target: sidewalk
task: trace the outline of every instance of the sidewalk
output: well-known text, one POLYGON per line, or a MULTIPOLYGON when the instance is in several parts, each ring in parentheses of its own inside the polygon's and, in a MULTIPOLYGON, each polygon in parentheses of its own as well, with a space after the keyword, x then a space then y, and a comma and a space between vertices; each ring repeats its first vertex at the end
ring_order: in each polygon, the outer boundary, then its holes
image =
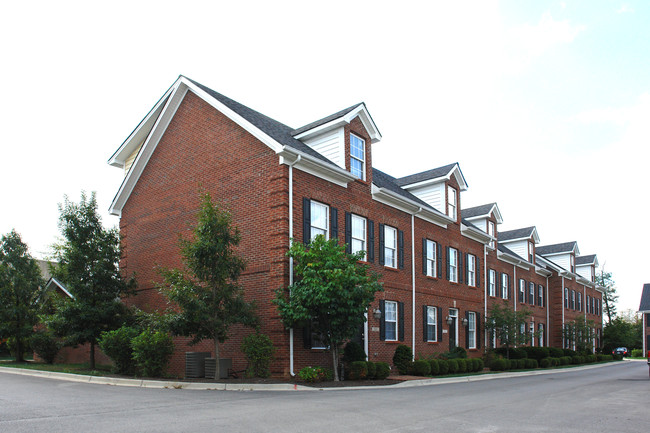
MULTIPOLYGON (((212 390, 223 391, 336 391, 404 388, 420 386, 432 386, 446 384, 470 382, 552 374, 559 374, 572 371, 594 369, 616 364, 616 362, 610 362, 601 364, 559 369, 495 373, 479 375, 449 377, 445 378, 426 378, 418 376, 389 376, 390 379, 403 380, 395 385, 379 386, 326 387, 320 388, 288 383, 264 384, 242 384, 190 382, 167 380, 154 380, 115 378, 99 376, 93 376, 6 367, 0 367, 0 373, 4 373, 61 380, 72 382, 78 382, 102 385, 164 389, 212 390)), ((623 361, 638 361, 627 359, 623 361)))

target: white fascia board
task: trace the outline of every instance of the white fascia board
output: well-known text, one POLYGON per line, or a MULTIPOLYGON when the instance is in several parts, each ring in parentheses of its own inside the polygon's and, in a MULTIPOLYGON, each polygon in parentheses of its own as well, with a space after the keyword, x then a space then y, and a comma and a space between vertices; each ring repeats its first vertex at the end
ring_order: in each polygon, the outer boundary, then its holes
POLYGON ((49 290, 52 286, 53 285, 57 287, 63 292, 71 299, 75 299, 75 297, 64 287, 65 286, 53 277, 47 282, 47 283, 45 287, 46 290, 49 290))
POLYGON ((293 137, 302 141, 313 136, 319 135, 340 127, 350 122, 346 122, 344 117, 340 117, 331 121, 308 130, 301 133, 293 137))
POLYGON ((358 179, 353 174, 333 164, 328 164, 313 157, 305 154, 295 149, 285 146, 278 152, 280 164, 293 165, 295 168, 343 187, 347 188, 348 183, 358 179))
POLYGON ((373 184, 372 187, 372 199, 414 216, 423 220, 431 223, 443 228, 447 228, 447 224, 452 223, 453 220, 441 214, 440 215, 426 208, 424 208, 419 204, 401 196, 385 188, 380 188, 373 184))
POLYGON ((461 191, 465 191, 469 188, 468 187, 467 183, 461 170, 458 163, 456 163, 454 167, 450 172, 448 176, 449 179, 453 173, 454 175, 455 173, 461 191))
POLYGON ((497 250, 497 259, 501 260, 514 265, 518 267, 526 270, 530 270, 530 264, 522 259, 513 256, 502 252, 497 250))
POLYGON ((368 133, 371 139, 371 143, 375 143, 381 140, 382 137, 367 110, 364 104, 359 104, 359 106, 344 116, 332 120, 324 124, 320 125, 296 135, 294 138, 301 140, 327 132, 350 123, 355 118, 358 116, 368 133))
POLYGON ((467 226, 461 223, 461 234, 466 237, 487 245, 491 241, 496 239, 484 232, 479 229, 473 227, 467 226))
POLYGON ((550 277, 552 274, 552 272, 548 270, 538 266, 535 266, 535 272, 539 275, 546 277, 550 277))

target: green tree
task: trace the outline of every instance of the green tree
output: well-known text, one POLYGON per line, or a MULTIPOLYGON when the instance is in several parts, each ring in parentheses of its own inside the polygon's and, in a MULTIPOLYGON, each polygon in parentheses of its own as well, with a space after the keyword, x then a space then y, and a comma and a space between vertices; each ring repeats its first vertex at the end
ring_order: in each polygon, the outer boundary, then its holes
POLYGON ((9 234, 3 235, 0 242, 0 340, 11 337, 15 340, 16 350, 15 357, 18 362, 24 361, 23 356, 26 341, 31 337, 38 319, 38 302, 44 286, 44 282, 37 264, 29 253, 27 245, 23 243, 20 235, 13 229, 9 234))
POLYGON ((610 272, 605 272, 604 267, 600 269, 600 274, 596 274, 596 283, 604 288, 603 299, 603 307, 609 324, 616 317, 617 311, 616 304, 618 297, 616 290, 615 283, 610 272))
POLYGON ((567 341, 573 342, 575 345, 576 351, 581 352, 593 352, 594 331, 595 325, 594 320, 585 320, 585 316, 578 316, 575 320, 565 323, 563 330, 563 338, 567 341))
POLYGON ((95 368, 95 348, 102 332, 120 328, 128 311, 120 299, 128 295, 135 284, 133 279, 127 282, 121 277, 118 266, 120 257, 120 240, 117 228, 105 229, 98 214, 95 193, 88 197, 82 192, 79 204, 70 201, 65 196, 64 203, 59 205, 60 214, 59 225, 63 238, 62 242, 54 246, 54 255, 59 263, 52 269, 53 276, 63 283, 74 298, 63 300, 57 303, 54 313, 46 318, 46 324, 57 335, 63 338, 66 345, 90 344, 90 367, 95 368))
POLYGON ((256 326, 255 304, 245 301, 238 279, 245 268, 245 261, 234 251, 241 238, 239 230, 233 225, 231 214, 214 204, 209 194, 202 195, 197 225, 193 229, 193 236, 191 240, 181 239, 181 255, 186 269, 160 269, 165 283, 158 288, 178 308, 169 310, 169 324, 173 334, 192 337, 191 345, 210 338, 214 343, 217 370, 216 377, 220 377, 219 366, 219 344, 227 339, 230 326, 239 323, 249 326, 256 326))
POLYGON ((485 325, 490 335, 495 335, 501 346, 505 348, 507 358, 509 358, 510 352, 510 348, 526 344, 538 335, 538 333, 521 332, 521 326, 526 324, 527 319, 531 316, 531 312, 526 309, 515 311, 506 302, 494 304, 487 315, 485 325))
POLYGON ((327 241, 320 234, 307 248, 301 243, 293 242, 287 255, 294 260, 295 281, 287 290, 277 290, 274 302, 277 306, 283 323, 288 327, 311 325, 313 331, 321 336, 322 342, 331 350, 335 380, 339 381, 338 368, 339 351, 343 343, 353 337, 365 319, 364 315, 367 311, 377 292, 384 289, 378 281, 380 275, 370 272, 368 266, 357 263, 364 257, 364 253, 346 254, 344 246, 338 246, 336 239, 327 241))
POLYGON ((636 316, 615 317, 611 322, 605 324, 603 335, 603 352, 610 353, 615 347, 626 347, 630 350, 634 348, 641 348, 643 335, 642 331, 642 321, 636 316))

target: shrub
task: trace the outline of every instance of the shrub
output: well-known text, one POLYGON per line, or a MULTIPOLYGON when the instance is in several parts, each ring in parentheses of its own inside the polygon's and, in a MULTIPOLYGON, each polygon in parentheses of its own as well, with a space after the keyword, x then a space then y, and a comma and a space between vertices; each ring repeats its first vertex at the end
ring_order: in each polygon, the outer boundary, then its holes
POLYGON ((245 356, 248 362, 248 367, 245 374, 249 377, 257 377, 266 378, 270 376, 270 365, 275 353, 275 348, 271 340, 267 335, 256 332, 245 337, 241 344, 241 349, 245 356))
POLYGON ((309 367, 305 367, 299 371, 298 375, 300 379, 306 382, 312 383, 324 381, 331 380, 332 376, 332 370, 320 367, 309 367))
POLYGON ((431 371, 430 363, 426 360, 416 360, 413 364, 415 375, 420 376, 426 376, 430 375, 431 371))
POLYGON ((588 363, 592 363, 596 361, 596 355, 594 354, 588 354, 590 355, 585 355, 585 362, 588 363))
MULTIPOLYGON (((16 339, 13 337, 9 337, 6 343, 10 353, 15 359, 16 356, 16 339)), ((23 358, 26 358, 30 351, 31 351, 30 342, 27 338, 22 341, 23 347, 23 358)))
POLYGON ((478 372, 479 372, 483 371, 484 367, 484 361, 480 358, 474 358, 473 360, 472 358, 473 367, 473 371, 478 372))
POLYGON ((367 379, 375 379, 376 375, 376 363, 369 361, 367 361, 367 379))
POLYGON ((598 354, 597 357, 597 361, 612 361, 613 359, 612 355, 606 354, 598 354))
POLYGON ((518 369, 522 369, 526 368, 527 363, 526 365, 527 358, 522 358, 524 359, 518 359, 517 362, 517 367, 518 369))
POLYGON ((430 369, 430 374, 434 376, 439 375, 440 373, 440 368, 439 361, 436 359, 431 359, 430 361, 429 359, 430 369))
POLYGON ((549 347, 548 349, 550 357, 557 358, 564 356, 564 353, 562 349, 560 348, 553 347, 549 347))
POLYGON ((459 365, 457 360, 455 359, 449 359, 451 360, 447 360, 449 372, 451 374, 456 374, 459 370, 459 365))
POLYGON ((542 358, 544 359, 540 360, 539 366, 542 368, 547 368, 551 367, 551 358, 547 357, 548 358, 542 358))
POLYGON ((390 367, 388 363, 384 362, 377 362, 376 365, 376 373, 375 375, 376 379, 381 380, 385 379, 389 376, 390 372, 390 367))
POLYGON ((617 354, 613 354, 615 355, 611 355, 613 359, 613 360, 617 361, 621 361, 623 359, 623 355, 617 354))
POLYGON ((563 356, 559 358, 559 361, 560 365, 567 365, 571 364, 572 360, 573 359, 569 356, 563 356))
POLYGON ((576 364, 581 364, 581 357, 577 355, 573 355, 575 356, 571 356, 571 364, 578 365, 576 364))
POLYGON ((550 356, 549 349, 545 347, 525 347, 521 348, 527 353, 527 358, 535 359, 539 362, 542 359, 546 358, 550 356))
POLYGON ((493 371, 504 371, 507 369, 506 366, 506 360, 502 358, 497 358, 493 360, 492 361, 490 365, 490 370, 493 371))
POLYGON ((458 372, 460 373, 464 373, 468 371, 467 364, 467 360, 462 358, 458 358, 460 359, 456 359, 456 361, 458 365, 458 372))
POLYGON ((556 367, 561 365, 561 363, 560 358, 554 357, 551 358, 551 363, 552 367, 556 367))
POLYGON ((115 330, 102 333, 98 341, 98 345, 103 352, 113 361, 113 370, 120 374, 131 375, 135 374, 135 370, 136 364, 133 358, 133 349, 132 340, 140 334, 140 330, 133 327, 123 326, 115 330))
POLYGON ((349 380, 362 380, 367 378, 368 374, 368 369, 366 361, 355 361, 350 363, 349 368, 349 380))
POLYGON ((459 346, 456 346, 451 350, 447 352, 440 354, 440 357, 447 360, 452 359, 463 359, 467 358, 467 353, 465 349, 459 346))
POLYGON ((353 341, 349 341, 345 346, 343 352, 343 362, 347 363, 351 363, 357 361, 366 361, 366 356, 365 352, 363 348, 359 343, 353 341))
POLYGON ((174 349, 174 345, 170 336, 166 332, 146 330, 139 335, 132 339, 133 355, 136 364, 141 370, 144 376, 156 377, 161 376, 168 364, 174 349))
POLYGON ((525 362, 525 368, 528 369, 534 369, 538 368, 538 361, 535 359, 531 359, 529 358, 524 360, 525 362))
MULTIPOLYGON (((527 353, 524 349, 520 348, 510 348, 509 353, 509 359, 522 359, 527 357, 527 353)), ((508 359, 508 351, 504 347, 500 348, 494 349, 494 352, 502 357, 508 359)))
POLYGON ((439 361, 438 359, 439 370, 439 374, 441 375, 445 375, 449 373, 449 364, 447 360, 440 359, 439 361))
POLYGON ((393 358, 393 363, 396 367, 398 369, 399 373, 403 375, 407 374, 413 358, 413 354, 410 347, 402 344, 399 344, 396 349, 393 358))
POLYGON ((568 349, 562 349, 563 351, 563 356, 567 356, 571 357, 576 355, 577 354, 574 350, 568 349))
POLYGON ((631 356, 637 358, 644 357, 643 350, 641 349, 632 349, 631 354, 631 356))
POLYGON ((49 364, 53 363, 58 353, 62 346, 62 343, 53 336, 49 331, 43 330, 39 330, 34 333, 30 340, 33 351, 44 361, 49 364))

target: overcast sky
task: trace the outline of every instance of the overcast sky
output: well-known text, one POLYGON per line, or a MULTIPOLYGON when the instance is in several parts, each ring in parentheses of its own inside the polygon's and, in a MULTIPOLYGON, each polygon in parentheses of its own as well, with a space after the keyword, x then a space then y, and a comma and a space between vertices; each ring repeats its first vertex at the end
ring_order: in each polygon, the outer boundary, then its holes
POLYGON ((37 257, 46 257, 58 236, 58 205, 65 195, 78 202, 81 190, 96 192, 106 226, 116 226, 119 220, 106 212, 124 174, 105 162, 180 73, 295 128, 364 100, 384 139, 373 147, 373 166, 398 177, 458 161, 470 188, 462 196, 463 208, 496 201, 505 219, 500 231, 536 225, 543 245, 576 240, 583 255, 595 253, 617 282, 620 309, 637 309, 643 283, 650 282, 648 216, 650 109, 650 2, 642 1, 433 2, 329 1, 320 3, 275 1, 185 2, 5 2, 0 10, 2 102, 0 108, 2 150, 0 234, 15 228, 37 257))

